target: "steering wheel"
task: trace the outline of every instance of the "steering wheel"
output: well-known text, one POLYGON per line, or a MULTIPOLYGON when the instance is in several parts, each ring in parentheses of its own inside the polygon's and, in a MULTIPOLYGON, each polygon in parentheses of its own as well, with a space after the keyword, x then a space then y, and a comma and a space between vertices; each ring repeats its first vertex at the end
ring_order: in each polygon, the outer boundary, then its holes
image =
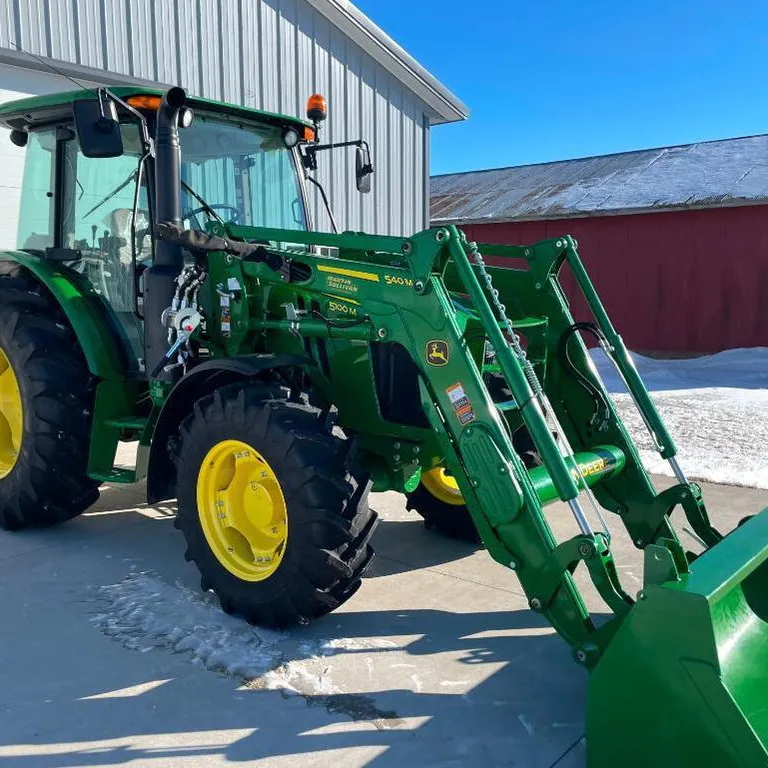
POLYGON ((199 226, 200 222, 196 219, 199 214, 207 213, 208 210, 229 210, 232 214, 229 220, 232 223, 238 223, 240 212, 237 207, 229 204, 213 204, 206 206, 202 206, 182 213, 182 218, 196 221, 200 230, 204 228, 199 226))

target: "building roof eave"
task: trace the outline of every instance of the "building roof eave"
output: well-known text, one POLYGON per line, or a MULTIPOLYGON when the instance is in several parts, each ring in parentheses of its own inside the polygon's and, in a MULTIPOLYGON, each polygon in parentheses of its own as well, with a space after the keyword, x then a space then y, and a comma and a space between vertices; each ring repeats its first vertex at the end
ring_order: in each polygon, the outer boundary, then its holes
POLYGON ((434 227, 439 227, 453 224, 458 227, 480 225, 521 224, 525 223, 551 221, 562 221, 578 219, 661 214, 665 213, 703 211, 727 208, 738 208, 768 205, 768 199, 735 199, 737 200, 719 201, 710 204, 702 203, 687 205, 669 205, 661 207, 641 207, 621 209, 611 209, 592 211, 577 211, 560 214, 546 214, 539 216, 534 215, 518 217, 482 217, 454 218, 447 216, 431 216, 430 225, 434 227))
POLYGON ((433 125, 464 120, 469 116, 469 109, 449 90, 362 12, 347 0, 306 0, 312 6, 351 39, 395 77, 414 92, 426 104, 433 110, 430 120, 433 125))

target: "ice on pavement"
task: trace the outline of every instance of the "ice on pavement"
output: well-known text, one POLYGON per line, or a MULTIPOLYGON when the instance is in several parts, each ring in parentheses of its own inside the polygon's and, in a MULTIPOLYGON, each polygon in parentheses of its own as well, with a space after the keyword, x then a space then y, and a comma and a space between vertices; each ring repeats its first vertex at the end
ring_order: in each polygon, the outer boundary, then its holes
MULTIPOLYGON (((768 347, 736 349, 698 358, 667 360, 654 359, 633 354, 633 360, 677 446, 679 462, 689 478, 714 482, 768 489, 768 347)), ((614 367, 600 348, 592 351, 593 360, 637 445, 646 468, 653 473, 672 476, 671 467, 651 447, 651 441, 639 415, 614 367)))
POLYGON ((102 631, 132 650, 147 652, 160 648, 188 654, 193 661, 207 668, 248 682, 250 686, 312 696, 332 695, 340 691, 332 679, 333 668, 327 658, 336 654, 363 648, 386 650, 396 647, 393 642, 376 638, 356 638, 302 639, 299 632, 281 633, 250 626, 239 618, 229 616, 221 611, 218 601, 212 593, 202 594, 179 584, 169 584, 150 572, 135 572, 119 583, 98 588, 99 595, 106 603, 106 609, 92 619, 102 631))

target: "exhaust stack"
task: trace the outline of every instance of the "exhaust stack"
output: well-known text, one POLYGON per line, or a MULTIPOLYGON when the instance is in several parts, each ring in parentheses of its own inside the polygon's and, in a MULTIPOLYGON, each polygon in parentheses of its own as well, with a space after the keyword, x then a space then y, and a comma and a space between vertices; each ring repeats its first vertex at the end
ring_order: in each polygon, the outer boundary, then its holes
MULTIPOLYGON (((179 115, 187 100, 185 89, 179 87, 173 87, 164 96, 157 113, 155 145, 156 154, 155 163, 155 223, 171 223, 181 227, 181 196, 180 173, 181 158, 179 136, 179 115)), ((181 251, 179 247, 158 239, 155 244, 155 266, 181 266, 181 251)))
MULTIPOLYGON (((175 87, 166 92, 158 110, 156 120, 154 177, 155 183, 154 224, 171 222, 181 228, 181 154, 179 136, 179 117, 187 101, 186 91, 180 87, 175 87)), ((175 287, 174 282, 182 267, 182 251, 179 245, 155 238, 154 243, 155 258, 152 266, 144 274, 144 313, 146 318, 144 340, 145 371, 153 372, 164 358, 168 349, 167 329, 161 322, 163 311, 172 304, 175 287)), ((155 378, 162 381, 173 381, 178 378, 178 370, 167 372, 161 370, 155 378)))

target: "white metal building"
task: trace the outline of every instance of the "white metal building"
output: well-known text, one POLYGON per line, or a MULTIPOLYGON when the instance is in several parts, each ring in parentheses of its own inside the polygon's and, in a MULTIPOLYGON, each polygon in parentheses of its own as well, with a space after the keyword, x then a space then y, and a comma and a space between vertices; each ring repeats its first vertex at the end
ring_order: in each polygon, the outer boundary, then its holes
MULTIPOLYGON (((345 0, 0 0, 0 101, 75 88, 71 82, 53 73, 47 63, 84 83, 183 85, 191 94, 303 117, 307 97, 317 91, 327 96, 330 114, 322 134, 323 142, 365 138, 371 142, 376 170, 371 195, 363 196, 354 188, 354 152, 324 153, 318 178, 324 183, 341 228, 404 235, 425 227, 429 219, 429 129, 432 125, 464 119, 468 115, 465 106, 359 10, 345 0)), ((0 249, 15 246, 23 151, 0 136, 0 249)), ((317 228, 328 229, 327 216, 316 199, 314 216, 317 228)))

